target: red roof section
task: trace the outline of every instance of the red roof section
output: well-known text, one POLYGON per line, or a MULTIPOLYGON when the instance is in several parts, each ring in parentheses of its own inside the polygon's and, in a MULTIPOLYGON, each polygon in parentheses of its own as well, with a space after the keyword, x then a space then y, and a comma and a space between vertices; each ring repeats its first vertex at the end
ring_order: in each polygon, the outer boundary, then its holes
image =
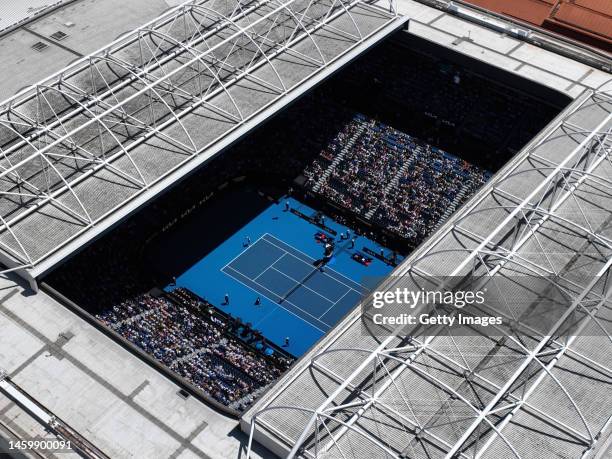
POLYGON ((592 46, 602 49, 608 52, 612 52, 612 0, 471 0, 463 0, 468 3, 530 23, 592 46))

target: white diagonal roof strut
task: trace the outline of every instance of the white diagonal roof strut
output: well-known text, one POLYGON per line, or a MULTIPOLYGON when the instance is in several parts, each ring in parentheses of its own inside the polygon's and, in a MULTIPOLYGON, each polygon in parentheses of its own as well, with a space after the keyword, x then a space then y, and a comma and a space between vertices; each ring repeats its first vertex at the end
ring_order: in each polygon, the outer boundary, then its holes
POLYGON ((282 0, 238 1, 221 4, 206 0, 193 0, 183 4, 46 79, 0 104, 0 126, 4 127, 0 141, 0 199, 12 199, 8 213, 0 214, 0 253, 0 261, 5 262, 4 255, 31 272, 34 277, 46 271, 76 247, 77 242, 89 240, 161 191, 164 187, 210 158, 243 134, 401 25, 406 20, 360 0, 282 0), (124 181, 125 190, 105 202, 93 202, 83 195, 88 186, 103 186, 98 178, 108 173, 124 181), (56 209, 44 217, 66 225, 65 232, 57 232, 44 243, 36 245, 28 233, 45 223, 37 217, 52 204, 56 209), (195 128, 193 120, 198 113, 212 113, 225 123, 215 139, 206 138, 206 126, 195 128), (154 157, 142 156, 145 148, 170 157, 168 170, 157 171, 154 157), (286 67, 299 66, 297 81, 286 67), (64 222, 58 212, 71 216, 79 225, 70 221, 64 222), (36 201, 34 206, 18 206, 19 200, 36 201), (245 93, 244 80, 248 80, 251 95, 245 93), (161 148, 160 143, 173 145, 173 150, 161 148), (2 241, 3 233, 10 233, 12 237, 2 241), (283 59, 283 55, 292 55, 291 62, 283 59))
MULTIPOLYGON (((376 290, 392 289, 401 285, 401 277, 415 274, 424 278, 463 276, 467 273, 482 272, 485 278, 493 279, 505 270, 512 274, 515 265, 523 273, 539 277, 570 295, 571 301, 546 332, 527 328, 532 335, 529 345, 506 331, 499 330, 506 343, 512 343, 512 370, 500 381, 490 380, 481 370, 479 360, 465 358, 468 350, 450 335, 446 337, 443 327, 427 336, 405 337, 400 327, 377 339, 378 344, 370 348, 335 346, 345 333, 360 326, 361 314, 357 311, 331 335, 330 341, 284 381, 277 391, 245 417, 251 424, 253 436, 260 425, 263 432, 273 432, 287 444, 288 457, 304 456, 313 457, 352 442, 341 440, 367 413, 370 423, 374 406, 382 406, 444 451, 447 459, 455 457, 489 457, 489 450, 500 441, 507 454, 520 458, 522 449, 504 434, 519 412, 525 412, 572 438, 587 455, 610 422, 594 425, 582 401, 574 398, 573 391, 555 370, 566 355, 612 378, 612 367, 606 362, 591 356, 591 349, 573 348, 587 328, 603 340, 598 342, 612 352, 612 336, 599 313, 610 308, 610 285, 601 292, 601 281, 610 278, 612 263, 612 239, 607 229, 612 222, 612 179, 607 175, 612 165, 612 112, 603 108, 592 128, 581 127, 580 114, 608 101, 597 93, 587 91, 524 150, 418 251, 376 290), (448 394, 448 400, 461 401, 473 414, 470 422, 456 418, 458 436, 452 440, 440 436, 427 425, 421 426, 380 401, 385 394, 392 394, 406 412, 413 412, 412 405, 419 395, 406 398, 396 384, 408 370, 414 372, 448 394), (337 382, 307 420, 291 426, 291 432, 299 425, 300 434, 288 440, 283 429, 260 409, 272 408, 277 397, 292 390, 296 380, 304 391, 304 379, 315 378, 316 371, 306 378, 307 368, 315 369, 337 382), (468 385, 477 380, 490 394, 482 406, 476 406, 422 365, 432 357, 448 364, 468 385), (319 423, 328 423, 317 414, 334 412, 348 393, 368 400, 328 435, 312 437, 313 430, 320 431, 319 423), (545 383, 563 399, 575 420, 569 423, 532 400, 545 383), (556 226, 574 238, 565 250, 576 252, 563 265, 551 248, 548 233, 556 226), (365 355, 351 366, 351 371, 337 372, 335 366, 343 360, 333 354, 351 352, 365 355), (572 265, 582 254, 589 258, 591 273, 587 279, 576 277, 572 265), (558 336, 576 312, 579 318, 571 335, 563 339, 558 336), (448 269, 427 260, 446 253, 454 260, 448 269), (495 224, 482 231, 474 223, 491 215, 496 215, 495 224), (437 339, 445 337, 454 345, 454 354, 436 347, 437 339), (465 245, 441 243, 454 234, 467 237, 465 245), (566 148, 551 155, 549 143, 566 139, 566 148), (407 339, 411 344, 398 355, 393 355, 393 344, 407 339), (354 381, 371 381, 372 395, 354 381), (536 259, 526 247, 536 248, 541 255, 536 259), (386 362, 395 362, 394 370, 387 370, 386 362), (525 387, 521 393, 515 392, 517 385, 525 387), (571 126, 573 131, 561 131, 564 126, 571 126), (376 368, 386 369, 382 378, 376 368), (422 266, 436 269, 435 275, 422 266), (517 189, 516 182, 527 184, 517 189), (320 360, 324 355, 327 363, 323 365, 320 360)), ((485 346, 482 363, 494 351, 485 346)), ((347 446, 345 457, 354 457, 347 446)), ((432 429, 439 423, 433 415, 432 429)), ((389 431, 378 438, 394 435, 389 431)), ((378 436, 373 429, 369 435, 378 436)))

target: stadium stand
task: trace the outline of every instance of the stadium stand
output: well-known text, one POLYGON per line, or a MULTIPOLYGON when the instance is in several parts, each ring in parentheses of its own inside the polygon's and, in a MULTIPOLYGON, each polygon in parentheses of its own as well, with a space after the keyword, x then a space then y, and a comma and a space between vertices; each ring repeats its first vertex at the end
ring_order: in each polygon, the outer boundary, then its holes
MULTIPOLYGON (((244 325, 237 328, 231 319, 224 317, 209 304, 197 299, 189 292, 183 289, 176 289, 170 297, 145 294, 122 302, 98 315, 99 320, 160 362, 173 370, 217 401, 233 409, 241 411, 248 407, 261 391, 289 367, 294 359, 279 355, 268 356, 248 345, 234 334, 235 329, 244 331, 244 325)), ((260 342, 261 338, 252 338, 251 342, 260 342)))
POLYGON ((486 171, 382 123, 358 113, 320 154, 304 172, 307 178, 306 187, 312 191, 401 236, 413 247, 418 244, 491 176, 486 171))
POLYGON ((515 153, 543 127, 542 120, 552 118, 558 109, 548 101, 520 91, 511 91, 506 85, 452 60, 442 58, 423 43, 411 43, 406 40, 393 40, 372 51, 351 73, 347 73, 342 85, 334 87, 335 91, 344 93, 348 101, 351 93, 362 92, 364 97, 351 101, 358 111, 374 113, 395 127, 448 151, 460 151, 463 158, 489 169, 501 167, 509 153, 515 153))

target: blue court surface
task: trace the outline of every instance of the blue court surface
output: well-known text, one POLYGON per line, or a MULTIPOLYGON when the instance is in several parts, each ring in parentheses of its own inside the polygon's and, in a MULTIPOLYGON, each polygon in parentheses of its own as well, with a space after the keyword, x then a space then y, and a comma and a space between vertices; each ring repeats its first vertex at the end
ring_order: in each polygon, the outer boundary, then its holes
MULTIPOLYGON (((177 285, 187 288, 226 312, 240 318, 262 332, 264 336, 279 345, 283 345, 286 337, 291 341, 286 350, 297 356, 301 355, 353 308, 368 291, 363 279, 387 275, 393 268, 375 258, 368 267, 351 259, 354 252, 366 247, 378 252, 382 247, 364 237, 358 237, 354 249, 350 248, 350 241, 336 237, 336 249, 330 262, 321 270, 315 262, 323 257, 323 245, 314 238, 322 230, 299 216, 285 210, 285 200, 280 204, 272 204, 210 253, 177 277, 177 285), (229 295, 229 304, 224 304, 225 293, 229 295)), ((306 215, 314 215, 316 211, 293 199, 289 199, 290 206, 306 215)), ((346 227, 326 217, 325 224, 339 233, 347 231, 346 227)))

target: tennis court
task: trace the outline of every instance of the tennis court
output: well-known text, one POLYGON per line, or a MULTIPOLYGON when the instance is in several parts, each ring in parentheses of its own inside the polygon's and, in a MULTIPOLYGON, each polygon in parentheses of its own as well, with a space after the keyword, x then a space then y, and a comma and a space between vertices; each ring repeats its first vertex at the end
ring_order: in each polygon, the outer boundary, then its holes
MULTIPOLYGON (((316 214, 315 210, 291 197, 279 202, 270 202, 251 219, 238 228, 213 250, 199 256, 197 243, 192 242, 194 237, 207 238, 208 226, 221 226, 225 221, 211 219, 202 221, 189 233, 175 233, 177 238, 166 251, 167 257, 171 257, 174 250, 193 250, 193 262, 177 273, 177 286, 185 287, 223 310, 258 330, 267 338, 279 345, 283 345, 286 338, 291 338, 287 350, 298 357, 304 353, 358 303, 367 292, 365 280, 387 275, 393 269, 376 258, 366 266, 352 259, 353 254, 367 248, 378 251, 383 248, 363 235, 355 237, 355 243, 339 237, 350 228, 326 217, 327 234, 336 243, 333 255, 321 272, 317 262, 324 254, 324 245, 316 236, 326 231, 304 218, 316 214), (286 210, 286 203, 299 213, 286 210), (226 294, 231 301, 225 301, 226 294)), ((239 209, 240 199, 228 203, 224 210, 228 216, 239 209)))
POLYGON ((316 260, 271 235, 266 233, 236 258, 222 268, 223 272, 291 312, 322 331, 326 331, 354 306, 367 291, 364 287, 345 276, 328 267, 324 267, 322 272, 316 264, 316 260))

